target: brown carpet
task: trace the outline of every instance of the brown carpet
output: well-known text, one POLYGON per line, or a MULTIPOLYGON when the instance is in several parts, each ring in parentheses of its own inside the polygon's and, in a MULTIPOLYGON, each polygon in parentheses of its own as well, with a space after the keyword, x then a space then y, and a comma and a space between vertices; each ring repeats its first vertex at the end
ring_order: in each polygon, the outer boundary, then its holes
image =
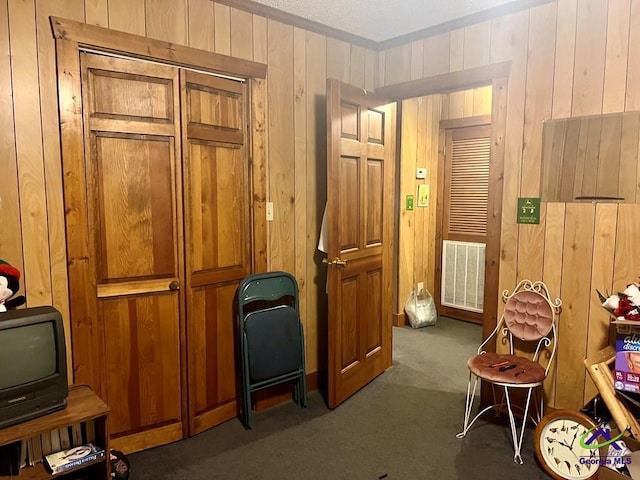
POLYGON ((411 480, 427 479, 450 480, 509 480, 517 478, 531 480, 548 478, 535 462, 532 447, 532 429, 526 429, 523 451, 524 465, 515 464, 508 425, 480 422, 463 440, 454 436, 461 429, 467 381, 466 359, 478 347, 481 327, 441 317, 436 326, 413 330, 409 328, 394 328, 394 364, 390 369, 335 410, 329 410, 318 392, 310 393, 308 409, 301 410, 292 401, 255 415, 253 431, 245 431, 237 418, 192 438, 132 455, 132 480, 172 480, 253 479, 270 480, 301 479, 411 480))

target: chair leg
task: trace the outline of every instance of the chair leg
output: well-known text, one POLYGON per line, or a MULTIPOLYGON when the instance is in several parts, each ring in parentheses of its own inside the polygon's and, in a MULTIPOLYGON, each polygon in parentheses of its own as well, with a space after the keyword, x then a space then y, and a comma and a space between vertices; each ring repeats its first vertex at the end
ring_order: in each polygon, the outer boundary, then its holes
POLYGON ((303 409, 307 407, 307 397, 306 378, 304 370, 301 374, 300 380, 299 385, 300 383, 300 405, 303 409))
POLYGON ((464 424, 462 432, 460 432, 455 436, 458 438, 463 438, 468 432, 477 419, 487 411, 493 408, 493 405, 486 407, 482 410, 470 421, 471 411, 473 408, 473 403, 479 379, 470 372, 469 376, 467 394, 465 406, 464 424), (475 379, 473 382, 473 388, 471 387, 472 381, 472 375, 475 379))
POLYGON ((518 435, 517 428, 508 390, 508 387, 504 387, 505 391, 505 396, 508 410, 514 450, 514 462, 521 464, 523 464, 521 453, 521 449, 524 433, 526 427, 533 387, 528 389, 527 397, 523 417, 521 429, 518 435))

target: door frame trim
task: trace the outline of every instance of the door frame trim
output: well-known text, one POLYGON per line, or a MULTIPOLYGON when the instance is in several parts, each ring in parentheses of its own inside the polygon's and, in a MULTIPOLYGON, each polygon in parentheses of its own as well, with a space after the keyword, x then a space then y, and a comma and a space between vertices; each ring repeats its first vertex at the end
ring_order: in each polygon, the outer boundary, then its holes
MULTIPOLYGON (((485 255, 485 279, 484 304, 482 331, 483 338, 487 338, 497 324, 498 314, 500 252, 502 217, 502 201, 503 191, 508 79, 511 69, 511 61, 506 61, 460 71, 442 74, 411 81, 376 88, 376 94, 399 101, 406 99, 434 94, 441 94, 490 85, 492 86, 491 137, 491 163, 489 177, 489 199, 487 225, 487 245, 485 255)), ((394 290, 397 290, 397 270, 394 279, 394 290)), ((495 344, 487 346, 487 350, 495 350, 495 344)))
MULTIPOLYGON (((266 80, 267 65, 118 31, 51 16, 50 19, 55 40, 62 168, 64 189, 86 195, 86 190, 81 188, 85 181, 83 108, 81 82, 80 51, 84 48, 118 54, 133 59, 154 61, 178 67, 192 68, 213 73, 220 73, 244 79, 247 83, 249 95, 248 143, 251 209, 252 268, 255 273, 267 271, 266 172, 267 163, 266 80)), ((74 342, 82 344, 88 354, 80 365, 73 364, 73 381, 82 383, 92 378, 93 389, 100 395, 104 395, 104 379, 101 373, 100 360, 103 349, 102 331, 96 320, 98 316, 97 305, 93 302, 77 299, 69 304, 74 342)), ((66 226, 64 233, 67 249, 77 253, 68 259, 68 295, 73 291, 73 285, 92 283, 91 287, 97 289, 95 282, 95 262, 90 261, 91 247, 88 234, 92 228, 82 208, 87 198, 65 196, 64 202, 66 226)), ((185 334, 182 328, 181 345, 181 364, 186 367, 185 334)), ((187 419, 187 394, 182 397, 183 420, 187 419)), ((182 375, 181 388, 186 392, 187 375, 182 375)), ((183 421, 183 436, 186 436, 187 421, 183 421)))
POLYGON ((119 31, 53 16, 50 17, 54 39, 59 40, 68 40, 83 46, 114 52, 141 59, 148 59, 180 67, 194 67, 214 73, 227 74, 233 74, 245 78, 266 78, 267 65, 252 61, 198 49, 134 34, 119 31))

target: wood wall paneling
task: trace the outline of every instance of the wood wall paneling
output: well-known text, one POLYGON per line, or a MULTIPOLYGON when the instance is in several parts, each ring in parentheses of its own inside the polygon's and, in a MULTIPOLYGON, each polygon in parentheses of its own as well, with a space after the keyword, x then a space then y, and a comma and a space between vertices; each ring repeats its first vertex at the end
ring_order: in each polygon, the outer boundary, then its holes
POLYGON ((431 37, 429 37, 423 40, 424 46, 423 50, 424 54, 423 65, 423 76, 428 77, 449 72, 450 68, 449 55, 443 55, 443 52, 449 51, 450 41, 450 36, 448 32, 431 37))
POLYGON ((351 49, 349 44, 343 41, 328 37, 326 41, 327 43, 327 57, 326 62, 327 74, 327 78, 333 78, 341 81, 345 83, 349 83, 351 79, 351 69, 350 65, 351 57, 351 49))
POLYGON ((410 63, 411 67, 410 80, 414 80, 419 79, 423 77, 424 50, 424 41, 420 40, 411 43, 411 61, 410 63))
MULTIPOLYGON (((551 261, 547 255, 550 238, 565 238, 571 229, 550 235, 550 209, 547 205, 545 233, 521 244, 515 217, 516 198, 521 194, 521 179, 532 165, 522 157, 540 148, 541 138, 529 130, 525 141, 525 97, 529 108, 548 112, 548 95, 532 95, 540 85, 527 83, 536 62, 530 63, 528 49, 539 49, 538 41, 549 42, 554 59, 550 69, 553 75, 551 117, 558 118, 590 112, 621 110, 621 97, 624 93, 624 111, 640 110, 640 33, 631 27, 626 41, 626 26, 640 22, 640 4, 627 0, 559 0, 552 5, 542 5, 490 20, 489 63, 511 61, 506 118, 504 185, 501 234, 500 289, 513 287, 525 246, 544 251, 542 276, 547 277, 551 261), (540 26, 541 31, 530 38, 529 16, 539 16, 541 9, 556 8, 556 21, 540 26)), ((62 179, 55 179, 55 129, 50 125, 53 111, 49 79, 56 77, 50 61, 42 57, 49 51, 42 16, 49 7, 54 14, 141 35, 158 28, 153 22, 148 28, 149 7, 144 0, 84 0, 84 10, 74 0, 46 3, 11 0, 0 4, 0 22, 9 28, 0 30, 0 52, 7 52, 0 62, 0 123, 4 126, 0 149, 5 160, 1 165, 3 179, 11 179, 2 190, 2 222, 20 233, 0 236, 1 255, 24 271, 23 287, 30 305, 60 301, 63 255, 58 234, 64 228, 49 195, 61 191, 62 179), (22 42, 9 45, 7 32, 22 42)), ((296 176, 291 174, 299 140, 291 137, 295 107, 294 87, 293 35, 290 28, 254 13, 251 28, 244 29, 249 16, 233 14, 226 6, 206 0, 186 0, 170 6, 179 18, 167 21, 169 34, 192 46, 206 50, 248 56, 249 47, 234 40, 238 28, 252 34, 252 60, 269 63, 268 104, 262 106, 268 114, 270 136, 259 148, 264 148, 269 198, 276 202, 276 218, 269 224, 269 248, 264 257, 269 266, 295 270, 295 249, 306 248, 307 254, 307 309, 307 355, 321 357, 323 348, 321 323, 323 275, 309 254, 315 252, 324 188, 323 141, 312 144, 309 137, 324 139, 324 80, 331 75, 346 81, 361 80, 362 53, 348 44, 307 32, 307 57, 318 51, 318 62, 306 62, 306 107, 307 183, 315 187, 306 191, 306 247, 281 245, 296 244, 293 207, 296 201, 296 176)), ((487 27, 469 26, 411 42, 423 42, 422 77, 465 69, 472 60, 464 52, 476 30, 487 27)), ((365 89, 394 83, 390 73, 406 80, 417 79, 420 68, 418 44, 386 51, 365 51, 365 89)), ((613 286, 636 279, 638 266, 624 264, 623 247, 632 245, 634 232, 621 222, 622 217, 635 214, 634 206, 619 206, 613 286)), ((563 301, 589 302, 590 297, 563 288, 563 301)), ((623 149, 637 141, 623 129, 623 149)), ((308 358, 308 370, 312 373, 315 360, 320 369, 321 360, 308 358)), ((563 392, 559 391, 554 405, 564 407, 563 392)), ((562 265, 562 286, 569 268, 562 265)), ((571 211, 573 204, 560 204, 571 211)), ((61 112, 74 106, 62 105, 61 112)))
POLYGON ((253 15, 253 51, 254 61, 262 63, 266 63, 268 58, 267 49, 268 44, 267 35, 267 19, 260 17, 253 15))
MULTIPOLYGON (((640 110, 640 29, 636 28, 630 28, 629 35, 628 60, 627 59, 625 110, 640 110)), ((630 14, 630 25, 638 25, 640 21, 640 3, 636 2, 632 2, 630 14)))
POLYGON ((628 112, 623 114, 622 125, 622 132, 620 142, 620 166, 618 183, 619 188, 618 192, 621 197, 628 199, 629 203, 637 203, 640 199, 638 188, 640 184, 638 176, 639 169, 638 167, 640 132, 640 112, 628 112))
POLYGON ((293 27, 269 20, 268 25, 268 58, 269 78, 268 82, 269 186, 270 201, 274 203, 274 217, 278 219, 271 223, 269 244, 271 261, 270 269, 295 272, 295 159, 294 137, 290 134, 295 131, 294 119, 293 48, 293 27))
POLYGON ((576 18, 577 14, 578 0, 558 0, 557 5, 557 24, 556 31, 554 77, 553 90, 553 99, 552 118, 561 118, 571 116, 572 102, 572 90, 574 74, 574 62, 576 43, 576 18))
MULTIPOLYGON (((614 203, 601 203, 596 206, 594 232, 593 260, 591 274, 590 308, 588 322, 588 330, 587 357, 591 356, 603 349, 609 344, 609 336, 610 316, 602 307, 595 289, 605 294, 612 291, 612 282, 614 267, 614 260, 616 245, 616 235, 618 215, 618 206, 614 203)), ((583 405, 587 403, 599 393, 589 375, 585 374, 585 384, 583 400, 583 405)))
MULTIPOLYGON (((56 77, 47 73, 55 70, 55 44, 51 33, 49 15, 60 15, 79 21, 83 21, 83 0, 76 0, 68 2, 42 1, 37 3, 37 29, 39 76, 40 89, 44 163, 47 200, 47 219, 48 223, 53 306, 61 312, 65 321, 65 333, 67 345, 71 345, 71 329, 69 323, 69 303, 67 269, 66 241, 64 227, 64 210, 62 185, 60 181, 62 174, 56 77)), ((68 368, 72 367, 72 353, 70 347, 67 351, 68 368)))
MULTIPOLYGON (((15 107, 12 89, 11 51, 9 39, 9 17, 8 2, 0 2, 0 67, 0 127, 3 133, 0 137, 0 176, 3 180, 3 187, 0 193, 0 223, 4 226, 0 231, 0 258, 18 268, 23 274, 25 273, 23 260, 21 219, 22 211, 20 204, 18 173, 19 166, 16 152, 15 129, 13 111, 15 107)), ((25 294, 24 280, 23 276, 21 291, 25 294)))
MULTIPOLYGON (((553 82, 553 46, 556 39, 548 34, 548 25, 556 22, 556 5, 552 3, 537 7, 530 12, 529 23, 528 58, 525 103, 521 180, 519 197, 537 197, 540 187, 541 144, 538 140, 542 135, 542 122, 551 115, 551 97, 546 93, 551 90, 553 82)), ((519 225, 518 252, 524 252, 518 257, 517 280, 542 278, 544 250, 538 246, 544 243, 544 212, 541 212, 540 225, 519 225)))
POLYGON ((185 0, 176 1, 174 0, 155 0, 152 2, 146 2, 145 16, 146 32, 148 37, 155 38, 177 44, 184 45, 188 45, 188 25, 187 4, 185 0))
POLYGON ((146 11, 145 0, 108 0, 107 3, 109 11, 109 28, 125 32, 144 36, 146 33, 146 11))
POLYGON ((253 19, 250 13, 232 8, 230 13, 231 37, 231 45, 230 52, 232 56, 249 60, 253 60, 253 19))
POLYGON ((84 0, 85 22, 91 24, 107 28, 109 25, 108 2, 104 0, 84 0))
POLYGON ((327 313, 326 292, 326 267, 320 263, 320 254, 317 250, 321 222, 326 202, 326 190, 327 186, 326 175, 326 108, 324 99, 326 94, 327 42, 325 37, 314 33, 306 32, 306 58, 315 60, 306 62, 306 154, 307 163, 306 206, 307 235, 306 248, 307 274, 305 339, 307 351, 307 371, 327 371, 327 331, 325 327, 325 321, 327 313))
POLYGON ((402 313, 409 293, 414 288, 417 281, 415 271, 420 264, 414 260, 413 255, 416 236, 415 214, 417 194, 415 171, 418 160, 417 142, 418 132, 418 102, 425 98, 415 98, 402 101, 401 116, 402 127, 401 134, 401 155, 399 176, 400 186, 400 202, 398 260, 398 285, 397 312, 402 313), (406 210, 406 195, 414 195, 414 210, 406 210))
POLYGON ((566 204, 561 291, 560 296, 563 300, 563 309, 559 320, 558 345, 555 404, 559 407, 578 409, 583 407, 585 375, 583 359, 586 358, 588 333, 585 322, 589 317, 591 290, 591 263, 583 260, 593 257, 593 235, 595 223, 595 206, 588 204, 566 204))
POLYGON ((406 45, 398 46, 386 51, 384 80, 386 85, 391 85, 411 80, 411 44, 406 45))
POLYGON ((52 292, 46 187, 40 106, 37 41, 35 24, 36 12, 34 3, 14 0, 8 2, 9 32, 20 32, 20 42, 10 42, 11 67, 14 110, 15 145, 18 165, 18 179, 21 214, 24 289, 29 292, 28 303, 29 307, 52 304, 52 292))
POLYGON ((608 0, 608 21, 606 39, 604 92, 602 113, 620 112, 624 110, 626 91, 627 62, 629 45, 629 38, 631 11, 631 0, 608 0))
MULTIPOLYGON (((295 250, 294 257, 295 265, 293 273, 298 284, 300 298, 307 298, 307 256, 308 252, 307 247, 308 238, 307 231, 307 217, 308 213, 306 192, 307 184, 307 150, 306 146, 307 134, 307 112, 306 67, 307 57, 306 34, 304 30, 294 27, 293 36, 293 82, 294 166, 294 203, 293 207, 294 223, 294 240, 295 250)), ((304 330, 306 331, 308 318, 307 313, 308 304, 305 300, 299 307, 304 330)))
POLYGON ((215 24, 214 28, 215 38, 215 52, 220 54, 227 55, 231 55, 231 35, 230 12, 230 7, 214 2, 214 20, 215 24))
POLYGON ((491 21, 486 21, 465 28, 464 33, 464 52, 463 63, 464 69, 467 69, 488 64, 490 59, 491 21))
POLYGON ((449 56, 449 70, 450 72, 464 69, 464 43, 465 29, 450 31, 449 56))
MULTIPOLYGON (((517 198, 520 192, 525 95, 527 65, 529 10, 492 21, 491 62, 512 60, 508 81, 506 122, 505 126, 503 188, 501 242, 499 273, 499 291, 513 289, 517 282, 518 242, 519 231, 516 219, 517 198)), ((498 302, 498 307, 501 314, 502 302, 498 302)))
POLYGON ((572 106, 572 116, 598 114, 602 112, 602 107, 607 30, 607 12, 608 2, 603 0, 578 0, 578 8, 576 28, 576 41, 572 106))
POLYGON ((188 45, 191 47, 209 51, 215 51, 215 32, 214 9, 214 3, 209 0, 188 0, 188 45))
MULTIPOLYGON (((547 286, 549 292, 552 299, 560 298, 561 291, 564 245, 565 203, 546 203, 544 249, 543 272, 542 279, 547 286)), ((555 378, 558 365, 558 359, 556 356, 555 363, 550 367, 548 379, 544 384, 545 399, 551 407, 555 405, 555 399, 556 383, 555 378)))

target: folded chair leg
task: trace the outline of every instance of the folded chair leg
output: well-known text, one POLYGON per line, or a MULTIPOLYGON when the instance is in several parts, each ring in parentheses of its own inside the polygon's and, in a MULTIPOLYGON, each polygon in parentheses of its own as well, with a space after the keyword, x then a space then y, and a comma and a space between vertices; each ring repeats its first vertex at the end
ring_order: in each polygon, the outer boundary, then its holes
POLYGON ((306 377, 304 372, 303 371, 301 376, 300 383, 300 389, 301 407, 306 408, 307 406, 307 394, 306 381, 306 377))

